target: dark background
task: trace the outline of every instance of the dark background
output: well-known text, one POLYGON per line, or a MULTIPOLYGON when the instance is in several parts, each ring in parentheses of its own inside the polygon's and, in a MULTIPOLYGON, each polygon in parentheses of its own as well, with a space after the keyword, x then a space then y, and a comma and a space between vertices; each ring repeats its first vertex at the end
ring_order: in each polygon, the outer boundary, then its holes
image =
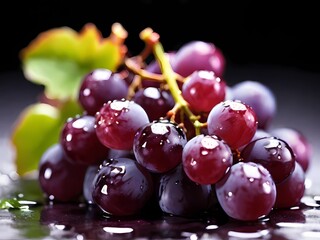
POLYGON ((88 22, 95 23, 105 37, 109 35, 111 23, 119 22, 127 29, 129 36, 126 42, 132 52, 136 53, 140 51, 143 45, 138 35, 140 31, 147 27, 151 27, 160 34, 162 43, 167 50, 175 49, 185 42, 193 39, 211 41, 222 49, 230 63, 240 65, 254 63, 271 64, 294 67, 310 71, 319 71, 320 67, 319 52, 319 13, 313 1, 295 1, 288 4, 278 1, 223 1, 179 0, 164 1, 146 0, 126 1, 122 0, 112 1, 30 1, 14 1, 6 2, 7 7, 1 7, 0 21, 1 33, 0 42, 1 50, 0 57, 1 61, 0 70, 4 71, 20 69, 19 51, 26 46, 41 32, 55 27, 68 26, 78 31, 88 22))

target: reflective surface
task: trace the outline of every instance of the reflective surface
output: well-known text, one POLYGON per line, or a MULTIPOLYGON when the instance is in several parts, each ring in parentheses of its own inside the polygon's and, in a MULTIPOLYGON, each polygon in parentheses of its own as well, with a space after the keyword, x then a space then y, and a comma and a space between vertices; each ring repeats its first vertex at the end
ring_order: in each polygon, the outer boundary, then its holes
POLYGON ((183 218, 160 214, 149 216, 147 212, 137 217, 123 218, 112 218, 105 216, 95 207, 83 203, 51 204, 42 201, 41 194, 36 180, 31 179, 25 180, 15 180, 6 191, 7 195, 16 196, 24 208, 18 209, 0 210, 0 239, 75 239, 79 240, 84 239, 188 239, 192 240, 199 239, 310 239, 316 239, 320 237, 320 212, 319 197, 304 196, 300 205, 291 209, 281 210, 273 210, 269 216, 258 221, 250 222, 242 222, 229 219, 224 213, 218 211, 209 218, 183 218), (32 199, 36 201, 27 201, 32 199))

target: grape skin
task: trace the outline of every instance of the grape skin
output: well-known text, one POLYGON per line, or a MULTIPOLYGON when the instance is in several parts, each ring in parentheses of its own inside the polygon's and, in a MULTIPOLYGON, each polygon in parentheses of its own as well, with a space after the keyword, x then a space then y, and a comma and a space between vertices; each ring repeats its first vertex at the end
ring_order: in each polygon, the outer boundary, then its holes
POLYGON ((256 131, 257 127, 257 121, 256 116, 254 111, 251 107, 240 101, 236 100, 226 100, 214 106, 211 110, 208 116, 207 122, 208 126, 208 133, 211 135, 216 135, 222 139, 234 150, 250 142, 254 135, 256 131))
POLYGON ((274 94, 268 86, 257 81, 249 80, 239 82, 231 87, 232 99, 241 101, 251 106, 255 112, 257 117, 258 124, 258 128, 267 130, 270 126, 275 116, 277 109, 276 99, 274 94))
POLYGON ((183 45, 176 51, 172 65, 173 70, 177 73, 184 77, 191 75, 195 71, 200 70, 204 70, 213 71, 217 76, 221 77, 225 70, 226 61, 222 51, 218 48, 212 43, 198 40, 199 41, 191 41, 183 45))
POLYGON ((94 116, 106 102, 111 101, 117 99, 119 100, 126 97, 128 92, 128 87, 125 81, 121 75, 108 69, 98 68, 86 74, 83 78, 80 87, 78 95, 78 100, 82 107, 83 107, 87 114, 94 116))
POLYGON ((163 173, 168 171, 172 169, 182 162, 182 152, 184 147, 187 142, 186 136, 182 129, 176 124, 168 120, 160 119, 161 120, 154 121, 144 126, 138 130, 134 138, 133 149, 134 154, 136 159, 139 163, 150 171, 156 173, 163 173))
POLYGON ((302 132, 296 129, 287 127, 280 127, 269 130, 270 134, 285 141, 289 144, 293 151, 294 152, 296 161, 299 163, 305 172, 309 169, 310 161, 311 163, 312 150, 312 146, 302 132))
POLYGON ((95 127, 95 117, 88 115, 83 115, 81 116, 77 116, 68 119, 64 125, 60 135, 60 143, 69 159, 72 162, 89 166, 89 165, 101 163, 106 157, 108 155, 109 149, 100 142, 96 134, 95 127))
POLYGON ((202 112, 209 112, 215 105, 219 103, 225 99, 226 91, 226 83, 221 77, 217 77, 213 71, 198 70, 193 72, 185 81, 182 86, 182 95, 189 104, 190 108, 194 111, 199 113, 202 112))
POLYGON ((190 179, 197 183, 202 184, 214 184, 223 177, 231 166, 233 162, 233 157, 232 152, 229 146, 222 140, 215 136, 205 135, 201 134, 196 136, 188 141, 183 150, 182 161, 185 173, 187 174, 190 179))
POLYGON ((217 198, 222 208, 226 213, 226 214, 232 218, 243 221, 255 221, 269 214, 273 208, 276 198, 276 186, 268 170, 261 165, 251 162, 240 162, 233 165, 226 175, 219 181, 215 185, 217 198))
POLYGON ((118 150, 131 150, 133 147, 133 142, 134 136, 138 129, 143 126, 149 123, 149 119, 147 114, 143 108, 138 104, 132 101, 123 99, 119 100, 110 101, 104 105, 96 115, 96 130, 97 136, 101 143, 107 147, 118 150))
POLYGON ((213 206, 216 202, 214 191, 211 185, 201 185, 194 182, 189 179, 185 173, 181 164, 179 164, 176 168, 169 172, 163 174, 160 180, 159 191, 159 205, 162 211, 166 213, 178 216, 191 217, 195 217, 205 213, 213 206))
POLYGON ((170 92, 162 89, 160 88, 150 87, 146 87, 148 88, 142 88, 137 91, 132 99, 132 101, 136 102, 137 103, 144 108, 146 112, 148 115, 150 121, 158 120, 159 119, 166 116, 167 112, 173 108, 175 104, 175 103, 172 96, 170 92))
POLYGON ((71 163, 67 158, 65 154, 61 145, 57 143, 51 146, 45 151, 40 160, 38 168, 39 170, 38 179, 41 189, 45 193, 46 197, 50 200, 61 202, 65 202, 76 201, 81 196, 83 188, 84 179, 87 167, 84 165, 71 163))
POLYGON ((276 201, 274 207, 277 208, 288 208, 300 205, 300 201, 304 194, 305 190, 305 173, 303 169, 300 164, 296 161, 294 170, 290 176, 282 182, 278 184, 276 184, 277 194, 276 201))
POLYGON ((295 161, 295 157, 293 152, 291 148, 287 143, 280 139, 273 137, 262 137, 264 138, 257 139, 248 144, 241 152, 241 157, 242 161, 247 162, 254 162, 259 163, 268 169, 268 170, 276 183, 279 183, 284 180, 294 171, 295 161))
POLYGON ((126 216, 138 214, 152 196, 153 188, 153 180, 149 172, 135 161, 129 158, 119 158, 115 159, 108 159, 101 165, 93 183, 92 198, 95 204, 106 214, 118 216, 126 216))

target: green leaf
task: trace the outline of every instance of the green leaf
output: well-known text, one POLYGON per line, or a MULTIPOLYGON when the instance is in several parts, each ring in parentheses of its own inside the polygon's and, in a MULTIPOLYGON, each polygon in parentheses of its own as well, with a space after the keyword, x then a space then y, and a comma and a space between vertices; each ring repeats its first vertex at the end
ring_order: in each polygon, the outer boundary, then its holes
POLYGON ((0 209, 18 209, 22 206, 18 200, 14 198, 10 199, 0 199, 0 209))
MULTIPOLYGON (((25 48, 21 50, 20 54, 22 62, 22 68, 26 79, 38 84, 44 85, 45 89, 45 95, 53 99, 66 99, 70 97, 76 99, 82 78, 85 74, 96 68, 107 68, 114 71, 122 63, 126 48, 123 44, 123 40, 117 40, 117 33, 113 32, 108 38, 103 38, 101 33, 94 24, 86 24, 79 33, 68 27, 55 28, 41 33, 25 48)), ((126 30, 120 28, 124 34, 126 30)))
POLYGON ((15 148, 15 161, 18 175, 24 175, 37 169, 42 155, 47 148, 53 144, 58 142, 61 129, 68 117, 71 117, 82 112, 82 108, 75 101, 67 101, 57 107, 44 103, 37 103, 29 106, 22 112, 20 114, 11 137, 11 140, 15 148))

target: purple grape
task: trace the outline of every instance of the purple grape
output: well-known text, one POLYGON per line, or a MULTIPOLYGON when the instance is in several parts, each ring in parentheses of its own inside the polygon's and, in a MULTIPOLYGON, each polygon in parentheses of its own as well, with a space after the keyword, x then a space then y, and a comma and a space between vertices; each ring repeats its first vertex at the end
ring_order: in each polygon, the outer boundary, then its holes
POLYGON ((201 70, 197 70, 192 73, 182 85, 182 95, 184 99, 188 102, 191 109, 196 112, 209 112, 217 104, 221 102, 225 99, 226 89, 226 85, 225 81, 221 78, 216 76, 213 71, 201 70))
POLYGON ((39 170, 38 179, 40 186, 43 192, 49 200, 60 202, 76 201, 80 197, 82 193, 84 180, 87 167, 84 165, 71 163, 67 158, 60 144, 54 144, 45 151, 42 156, 39 163, 38 170, 39 170))
POLYGON ((234 219, 245 221, 253 221, 262 218, 270 213, 274 205, 276 198, 276 186, 268 170, 261 165, 251 162, 240 162, 233 165, 226 175, 219 181, 215 185, 217 198, 222 208, 228 216, 234 219))
POLYGON ((175 123, 169 121, 169 120, 162 119, 160 120, 154 121, 144 126, 138 130, 135 136, 133 144, 133 151, 137 161, 143 166, 152 172, 159 173, 163 173, 168 171, 172 169, 182 162, 182 152, 184 147, 187 142, 186 136, 183 130, 175 123))
MULTIPOLYGON (((265 137, 271 137, 272 135, 270 133, 263 129, 259 128, 258 128, 255 133, 253 137, 248 144, 253 141, 257 139, 259 139, 265 137)), ((247 144, 239 148, 239 151, 242 151, 243 149, 247 144)))
POLYGON ((96 134, 95 127, 95 117, 88 115, 83 115, 69 118, 62 128, 60 135, 60 143, 65 153, 69 160, 75 163, 87 165, 98 164, 102 162, 108 155, 109 149, 100 142, 96 134))
POLYGON ((295 164, 295 157, 293 152, 291 148, 287 143, 280 139, 273 137, 266 137, 257 139, 249 143, 241 152, 241 157, 242 161, 247 162, 252 162, 259 163, 265 167, 270 173, 273 179, 277 184, 284 180, 293 172, 295 164))
POLYGON ((92 198, 95 204, 105 213, 115 216, 128 216, 138 214, 147 203, 151 197, 153 192, 153 180, 148 170, 144 168, 135 161, 128 158, 118 158, 116 159, 108 159, 101 165, 97 174, 94 180, 94 184, 92 194, 92 198))
POLYGON ((174 71, 184 77, 190 76, 194 71, 201 70, 206 70, 215 72, 216 76, 221 77, 225 71, 225 67, 226 63, 225 58, 221 50, 212 43, 203 41, 191 41, 181 46, 176 53, 174 58, 173 67, 172 65, 174 71))
POLYGON ((311 161, 312 151, 312 147, 310 143, 304 134, 299 130, 293 128, 285 127, 278 128, 272 129, 268 132, 272 135, 281 139, 285 141, 289 144, 293 151, 294 152, 296 161, 299 163, 305 172, 309 169, 309 166, 311 161))
POLYGON ((289 208, 300 205, 299 204, 301 199, 304 195, 305 191, 305 173, 303 169, 300 164, 296 161, 294 170, 290 176, 279 184, 276 184, 277 194, 276 201, 274 207, 277 208, 289 208))
POLYGON ((128 91, 128 87, 124 79, 119 73, 113 72, 108 69, 101 68, 93 70, 84 76, 79 90, 78 100, 81 105, 88 114, 94 116, 106 102, 114 100, 119 100, 127 97, 128 91))
POLYGON ((98 139, 100 140, 102 144, 109 148, 120 150, 131 150, 133 147, 133 142, 134 136, 138 129, 143 126, 149 123, 149 119, 147 114, 145 110, 138 104, 132 101, 127 100, 123 99, 124 100, 118 100, 110 101, 104 105, 96 115, 96 131, 98 139))
POLYGON ((100 165, 92 165, 87 167, 83 185, 83 196, 85 200, 88 204, 94 204, 92 197, 92 193, 94 185, 94 180, 98 172, 99 166, 100 165))
POLYGON ((264 84, 260 82, 256 81, 247 80, 238 83, 231 87, 232 95, 233 100, 239 100, 251 106, 255 112, 257 117, 258 124, 258 128, 264 129, 268 129, 271 123, 275 116, 277 108, 275 96, 271 89, 264 84))
POLYGON ((233 157, 232 152, 229 146, 223 141, 216 136, 206 135, 201 134, 196 136, 188 141, 183 150, 182 158, 182 162, 185 172, 190 179, 195 182, 199 184, 214 184, 224 176, 231 166, 233 162, 233 157))
POLYGON ((135 158, 134 154, 132 150, 122 150, 114 149, 110 149, 108 155, 107 159, 108 158, 123 158, 123 157, 135 159, 135 158))
POLYGON ((185 173, 181 164, 176 167, 176 168, 169 172, 163 174, 160 180, 159 191, 159 205, 162 211, 169 214, 174 215, 188 217, 195 217, 205 213, 213 206, 216 202, 214 191, 210 185, 204 185, 198 184, 190 180, 185 173))
POLYGON ((208 133, 211 135, 216 135, 222 139, 234 150, 250 142, 256 131, 257 127, 257 121, 255 113, 253 109, 248 105, 237 100, 226 100, 214 106, 209 113, 207 122, 208 126, 208 133))
POLYGON ((142 88, 137 91, 133 97, 132 100, 142 106, 145 110, 148 115, 150 121, 157 120, 161 118, 162 117, 166 117, 168 111, 172 109, 174 107, 175 103, 173 98, 170 92, 169 91, 158 88, 152 87, 148 87, 146 88, 142 88))

